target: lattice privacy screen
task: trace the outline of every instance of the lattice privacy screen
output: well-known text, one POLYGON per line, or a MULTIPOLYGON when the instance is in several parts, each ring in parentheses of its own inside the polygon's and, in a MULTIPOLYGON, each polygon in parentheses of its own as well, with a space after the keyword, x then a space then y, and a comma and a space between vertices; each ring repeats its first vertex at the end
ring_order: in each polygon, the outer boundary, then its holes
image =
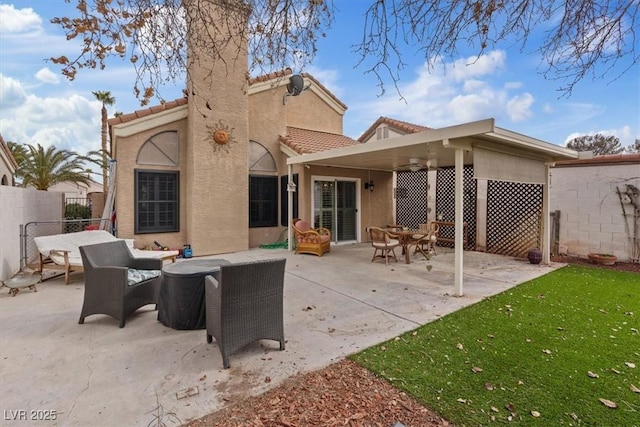
POLYGON ((427 207, 428 209, 427 192, 428 178, 426 170, 414 172, 406 171, 401 171, 397 172, 396 202, 396 222, 410 228, 418 228, 420 224, 427 222, 427 207))
POLYGON ((540 248, 540 238, 542 207, 543 186, 539 184, 528 184, 498 181, 488 181, 487 205, 487 252, 492 253, 517 257, 526 257, 529 249, 540 248))
MULTIPOLYGON (((451 167, 437 169, 436 198, 436 218, 445 221, 455 221, 455 168, 451 167)), ((469 165, 464 167, 463 177, 464 193, 463 202, 464 206, 463 219, 468 225, 468 248, 475 248, 476 224, 476 211, 477 189, 476 180, 474 179, 473 166, 469 165)), ((456 230, 452 227, 444 227, 440 232, 442 237, 454 239, 456 230)), ((453 247, 453 243, 439 242, 437 245, 453 247)))

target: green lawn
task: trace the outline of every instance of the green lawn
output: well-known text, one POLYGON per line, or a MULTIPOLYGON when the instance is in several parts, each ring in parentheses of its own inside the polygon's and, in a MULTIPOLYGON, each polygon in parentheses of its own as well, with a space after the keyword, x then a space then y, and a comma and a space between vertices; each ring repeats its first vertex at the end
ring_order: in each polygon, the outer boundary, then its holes
POLYGON ((354 360, 405 391, 455 424, 470 426, 497 424, 540 425, 640 426, 640 393, 634 391, 640 384, 640 274, 584 267, 568 266, 468 307, 403 335, 352 356, 354 360), (618 405, 616 409, 609 408, 598 399, 605 399, 618 405))

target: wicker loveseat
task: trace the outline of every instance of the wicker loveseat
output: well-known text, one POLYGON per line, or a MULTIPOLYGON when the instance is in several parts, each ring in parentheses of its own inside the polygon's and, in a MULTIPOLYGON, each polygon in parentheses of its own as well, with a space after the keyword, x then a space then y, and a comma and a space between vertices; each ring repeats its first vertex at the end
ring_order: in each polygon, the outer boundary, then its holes
POLYGON ((292 227, 294 232, 296 247, 296 253, 307 253, 321 256, 325 253, 330 252, 331 235, 329 230, 325 228, 319 228, 313 229, 308 222, 295 217, 292 221, 292 227))

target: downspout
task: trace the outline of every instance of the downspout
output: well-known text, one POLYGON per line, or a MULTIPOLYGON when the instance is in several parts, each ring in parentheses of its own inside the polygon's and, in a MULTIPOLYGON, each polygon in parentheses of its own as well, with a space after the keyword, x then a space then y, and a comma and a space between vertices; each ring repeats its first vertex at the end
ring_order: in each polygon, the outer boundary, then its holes
POLYGON ((293 232, 291 224, 293 217, 293 194, 296 190, 294 181, 293 180, 292 165, 288 165, 288 172, 287 197, 288 203, 287 224, 288 234, 287 232, 288 247, 288 251, 293 251, 293 232))
POLYGON ((551 263, 550 256, 550 203, 550 186, 551 182, 550 175, 550 168, 556 163, 550 162, 545 162, 545 182, 543 188, 543 198, 542 202, 543 206, 542 219, 542 262, 548 265, 551 263))

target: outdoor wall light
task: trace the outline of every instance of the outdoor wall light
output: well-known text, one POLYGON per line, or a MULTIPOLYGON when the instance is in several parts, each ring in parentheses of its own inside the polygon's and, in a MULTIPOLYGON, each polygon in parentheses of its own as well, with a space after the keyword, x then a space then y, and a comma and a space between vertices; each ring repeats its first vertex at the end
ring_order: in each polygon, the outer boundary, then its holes
POLYGON ((374 182, 371 180, 367 182, 365 182, 364 187, 366 189, 370 190, 372 193, 374 190, 374 182))

